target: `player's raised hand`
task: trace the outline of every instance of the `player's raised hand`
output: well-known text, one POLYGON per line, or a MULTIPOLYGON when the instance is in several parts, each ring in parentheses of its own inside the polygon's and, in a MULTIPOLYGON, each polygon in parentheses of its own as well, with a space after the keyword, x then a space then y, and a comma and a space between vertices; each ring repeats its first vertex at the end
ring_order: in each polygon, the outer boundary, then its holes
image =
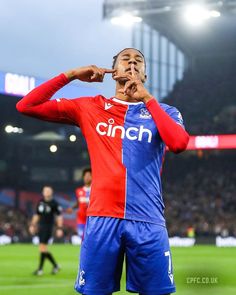
POLYGON ((103 82, 105 74, 112 74, 117 70, 112 69, 102 68, 100 68, 95 65, 91 65, 91 66, 80 67, 69 71, 64 73, 69 80, 72 80, 77 79, 84 82, 103 82))
POLYGON ((152 98, 152 96, 144 86, 141 80, 136 72, 135 71, 133 63, 131 66, 131 75, 125 75, 126 79, 127 77, 127 81, 125 84, 124 88, 119 90, 119 92, 124 94, 124 95, 129 97, 138 101, 142 101, 146 102, 152 98))

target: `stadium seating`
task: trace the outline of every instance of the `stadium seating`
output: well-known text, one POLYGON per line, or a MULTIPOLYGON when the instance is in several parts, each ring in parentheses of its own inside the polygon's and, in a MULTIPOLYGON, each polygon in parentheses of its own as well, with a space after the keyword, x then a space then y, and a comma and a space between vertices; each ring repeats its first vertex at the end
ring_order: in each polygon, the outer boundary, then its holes
MULTIPOLYGON (((235 219, 236 205, 234 199, 235 195, 236 175, 232 163, 236 163, 235 151, 210 151, 206 152, 200 151, 198 152, 186 152, 182 155, 173 157, 168 153, 163 175, 164 197, 166 205, 166 215, 170 236, 177 235, 186 236, 187 229, 190 225, 194 227, 197 235, 214 236, 218 234, 225 236, 232 235, 236 236, 236 217, 235 219)), ((193 67, 185 73, 184 79, 176 84, 173 90, 164 101, 164 102, 177 107, 183 115, 186 127, 191 135, 216 134, 236 134, 236 89, 235 85, 236 71, 236 56, 223 56, 203 57, 199 60, 196 59, 193 67)))

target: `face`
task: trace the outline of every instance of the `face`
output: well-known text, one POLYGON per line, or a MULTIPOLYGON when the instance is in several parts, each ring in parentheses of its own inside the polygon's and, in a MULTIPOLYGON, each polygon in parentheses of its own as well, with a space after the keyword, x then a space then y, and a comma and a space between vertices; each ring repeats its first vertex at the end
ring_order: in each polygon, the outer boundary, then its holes
POLYGON ((85 173, 83 177, 84 184, 87 185, 91 185, 92 180, 92 176, 91 171, 90 173, 89 171, 85 173))
POLYGON ((135 71, 138 75, 142 82, 144 83, 146 79, 145 70, 145 64, 144 59, 140 52, 134 49, 126 49, 120 53, 116 61, 116 63, 114 68, 118 71, 114 74, 119 76, 122 75, 127 74, 131 74, 131 65, 134 64, 135 71))
POLYGON ((53 197, 53 191, 52 187, 46 186, 44 188, 43 186, 42 194, 44 198, 46 201, 50 201, 53 197))

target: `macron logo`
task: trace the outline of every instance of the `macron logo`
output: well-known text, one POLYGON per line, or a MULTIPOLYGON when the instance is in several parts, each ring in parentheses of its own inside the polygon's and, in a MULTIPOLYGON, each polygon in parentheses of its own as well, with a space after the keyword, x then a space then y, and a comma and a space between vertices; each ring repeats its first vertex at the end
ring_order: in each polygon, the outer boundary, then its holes
POLYGON ((105 101, 105 110, 106 110, 110 109, 113 105, 109 103, 106 103, 105 101))

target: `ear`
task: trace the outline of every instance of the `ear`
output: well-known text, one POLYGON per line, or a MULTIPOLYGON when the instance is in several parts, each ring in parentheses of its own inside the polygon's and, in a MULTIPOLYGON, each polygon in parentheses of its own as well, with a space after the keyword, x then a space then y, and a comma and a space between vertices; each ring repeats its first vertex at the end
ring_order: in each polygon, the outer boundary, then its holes
POLYGON ((144 83, 145 83, 147 79, 147 75, 145 73, 144 78, 142 81, 144 83))

